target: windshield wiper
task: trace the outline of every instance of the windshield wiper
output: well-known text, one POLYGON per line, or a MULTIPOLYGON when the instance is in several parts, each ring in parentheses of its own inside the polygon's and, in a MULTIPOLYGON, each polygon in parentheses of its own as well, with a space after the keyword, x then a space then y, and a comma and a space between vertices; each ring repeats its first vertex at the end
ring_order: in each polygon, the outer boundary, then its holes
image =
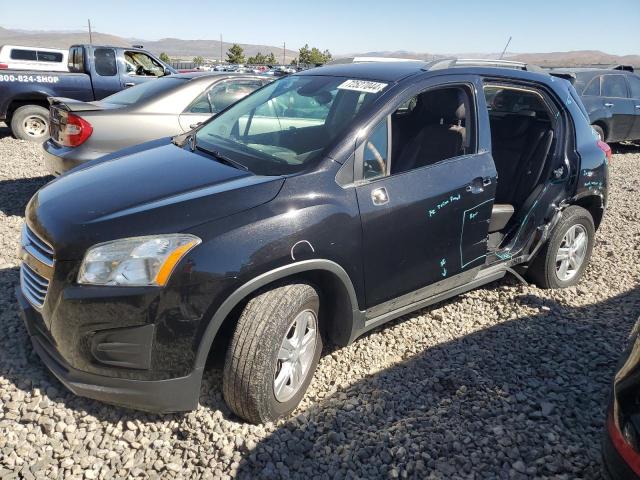
POLYGON ((245 171, 249 171, 248 167, 241 163, 226 156, 215 150, 210 150, 196 144, 195 133, 191 142, 192 151, 197 149, 206 153, 212 156, 222 163, 224 163, 231 166, 245 171))

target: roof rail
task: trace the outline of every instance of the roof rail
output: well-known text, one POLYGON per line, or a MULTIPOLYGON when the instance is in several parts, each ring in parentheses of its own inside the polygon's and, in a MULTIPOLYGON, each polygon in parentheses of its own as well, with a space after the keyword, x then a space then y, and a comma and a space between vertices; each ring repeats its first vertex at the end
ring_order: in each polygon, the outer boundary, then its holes
POLYGON ((542 68, 536 65, 522 62, 498 59, 479 59, 449 58, 437 60, 431 63, 430 69, 439 69, 468 66, 482 66, 491 67, 510 68, 514 69, 539 72, 543 72, 542 68))
POLYGON ((630 65, 625 65, 621 64, 619 65, 615 65, 611 67, 611 69, 616 70, 626 71, 634 73, 633 72, 635 71, 634 67, 630 65))
POLYGON ((326 65, 348 64, 351 63, 378 62, 423 62, 423 60, 411 58, 387 57, 365 56, 356 56, 354 57, 344 57, 332 60, 326 63, 326 65))

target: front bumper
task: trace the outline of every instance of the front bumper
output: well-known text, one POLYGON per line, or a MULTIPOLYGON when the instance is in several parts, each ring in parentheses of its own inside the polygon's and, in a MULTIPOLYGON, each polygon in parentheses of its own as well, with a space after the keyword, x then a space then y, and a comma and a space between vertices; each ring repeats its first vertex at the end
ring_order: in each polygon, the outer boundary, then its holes
POLYGON ((627 464, 616 449, 610 436, 607 428, 605 428, 605 432, 602 443, 602 465, 604 477, 610 480, 637 480, 639 479, 627 464))
POLYGON ((50 371, 74 394, 112 404, 155 413, 163 413, 194 410, 198 405, 203 370, 197 368, 187 376, 160 380, 140 380, 109 377, 81 371, 70 366, 58 352, 47 334, 38 327, 39 314, 26 300, 18 287, 16 291, 21 314, 36 352, 50 371))

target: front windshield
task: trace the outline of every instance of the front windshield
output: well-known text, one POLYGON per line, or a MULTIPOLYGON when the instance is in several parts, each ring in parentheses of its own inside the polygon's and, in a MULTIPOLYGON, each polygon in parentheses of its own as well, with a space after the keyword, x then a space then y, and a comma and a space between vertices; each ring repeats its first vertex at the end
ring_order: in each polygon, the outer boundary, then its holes
POLYGON ((187 80, 183 78, 175 77, 167 77, 161 79, 151 80, 120 91, 105 98, 101 101, 108 103, 120 105, 130 105, 141 102, 166 93, 170 90, 181 85, 187 80))
POLYGON ((322 152, 349 127, 356 115, 376 98, 387 85, 382 83, 349 79, 344 77, 314 76, 306 75, 287 77, 272 83, 240 101, 202 127, 196 135, 197 144, 206 150, 218 152, 241 163, 254 173, 264 175, 278 175, 294 173, 321 156, 322 152))

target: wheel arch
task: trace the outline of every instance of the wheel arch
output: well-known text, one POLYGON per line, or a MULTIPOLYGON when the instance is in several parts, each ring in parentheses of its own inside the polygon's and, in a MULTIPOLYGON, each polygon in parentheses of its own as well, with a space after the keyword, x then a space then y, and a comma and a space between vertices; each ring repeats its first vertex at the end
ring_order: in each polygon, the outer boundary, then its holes
POLYGON ((32 92, 28 94, 19 94, 13 97, 8 103, 6 117, 10 120, 16 110, 22 106, 31 105, 40 106, 48 110, 49 108, 48 94, 41 92, 32 92))
POLYGON ((212 346, 216 340, 219 332, 233 326, 228 323, 237 320, 236 312, 247 300, 257 292, 270 286, 287 280, 311 283, 318 288, 321 301, 320 322, 330 341, 339 345, 346 345, 350 343, 364 324, 364 317, 358 306, 357 296, 352 282, 346 271, 335 262, 323 259, 311 259, 290 264, 264 273, 239 287, 226 299, 216 311, 205 329, 197 351, 195 365, 198 370, 204 368, 212 346))
POLYGON ((600 119, 593 122, 592 123, 593 126, 598 126, 602 129, 604 134, 604 138, 601 140, 606 142, 609 136, 609 127, 607 122, 604 119, 600 119))
POLYGON ((572 205, 580 206, 589 212, 593 220, 596 231, 597 230, 602 220, 604 212, 604 205, 603 198, 599 195, 588 195, 579 198, 572 202, 572 205))

